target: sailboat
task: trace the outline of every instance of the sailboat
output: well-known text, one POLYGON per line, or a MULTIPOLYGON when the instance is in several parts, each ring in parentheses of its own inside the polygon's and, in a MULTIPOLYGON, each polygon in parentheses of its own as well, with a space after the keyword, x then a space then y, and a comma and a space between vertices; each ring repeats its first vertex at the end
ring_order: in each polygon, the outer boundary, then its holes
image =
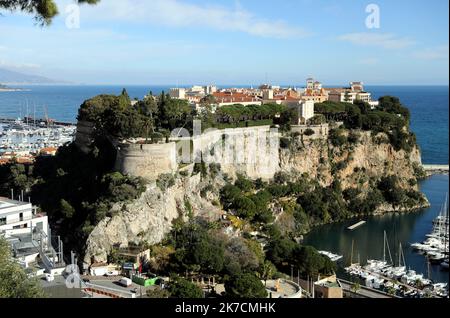
POLYGON ((392 264, 393 263, 390 249, 387 237, 386 231, 384 231, 384 235, 383 256, 383 261, 377 260, 372 259, 367 261, 366 269, 373 271, 380 271, 384 269, 389 266, 389 265, 386 260, 386 250, 388 251, 390 259, 390 264, 392 264))

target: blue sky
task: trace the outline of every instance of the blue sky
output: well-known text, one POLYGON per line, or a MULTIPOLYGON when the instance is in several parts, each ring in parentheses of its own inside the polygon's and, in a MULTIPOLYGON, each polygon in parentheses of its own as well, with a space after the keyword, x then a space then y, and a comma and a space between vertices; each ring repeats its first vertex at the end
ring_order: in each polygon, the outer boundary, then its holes
POLYGON ((448 84, 449 52, 449 2, 445 0, 277 0, 102 0, 98 6, 80 6, 80 28, 67 28, 66 23, 71 15, 64 10, 74 1, 56 0, 60 7, 60 14, 50 27, 41 28, 35 25, 31 16, 19 13, 5 13, 0 19, 0 67, 79 83, 100 84, 174 84, 180 85, 213 83, 218 84, 259 84, 267 81, 274 84, 303 84, 306 77, 313 76, 326 84, 343 84, 353 80, 361 80, 367 84, 412 85, 448 84), (372 3, 380 7, 380 28, 366 28, 366 6, 372 3))

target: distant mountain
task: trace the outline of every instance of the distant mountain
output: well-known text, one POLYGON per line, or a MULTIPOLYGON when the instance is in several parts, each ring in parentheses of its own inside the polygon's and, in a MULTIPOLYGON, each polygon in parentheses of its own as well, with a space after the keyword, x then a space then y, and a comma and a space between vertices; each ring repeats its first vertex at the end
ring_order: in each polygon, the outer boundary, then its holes
POLYGON ((50 79, 42 76, 26 74, 1 68, 0 69, 0 83, 5 84, 50 84, 63 83, 67 83, 67 82, 50 79))

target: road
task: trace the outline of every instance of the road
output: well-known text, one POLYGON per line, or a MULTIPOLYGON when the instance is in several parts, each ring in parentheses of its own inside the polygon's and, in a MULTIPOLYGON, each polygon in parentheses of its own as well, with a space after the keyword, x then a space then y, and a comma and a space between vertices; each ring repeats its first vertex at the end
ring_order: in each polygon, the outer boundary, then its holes
MULTIPOLYGON (((359 290, 356 293, 356 294, 365 298, 397 298, 399 297, 389 295, 383 292, 362 286, 361 286, 359 290)), ((338 280, 342 287, 344 291, 354 293, 352 290, 353 283, 344 280, 338 279, 338 280)))

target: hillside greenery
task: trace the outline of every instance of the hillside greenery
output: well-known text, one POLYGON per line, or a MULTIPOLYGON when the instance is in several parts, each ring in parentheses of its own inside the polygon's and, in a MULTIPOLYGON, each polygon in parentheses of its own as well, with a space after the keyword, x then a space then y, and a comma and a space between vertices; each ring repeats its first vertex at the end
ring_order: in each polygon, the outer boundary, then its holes
POLYGON ((111 95, 99 95, 84 102, 79 109, 78 120, 94 122, 96 131, 101 135, 105 132, 112 136, 120 138, 145 138, 150 142, 158 142, 166 140, 174 129, 183 127, 192 133, 193 120, 201 120, 203 130, 210 128, 230 128, 277 124, 286 127, 292 119, 292 111, 285 106, 276 104, 254 105, 244 106, 239 104, 221 107, 214 114, 209 107, 203 107, 199 113, 191 107, 186 100, 181 100, 172 98, 163 92, 158 96, 153 96, 152 92, 142 100, 133 103, 125 90, 119 96, 111 95))
MULTIPOLYGON (((416 145, 416 136, 409 130, 410 112, 400 101, 397 97, 387 96, 379 98, 379 106, 374 109, 367 103, 356 100, 354 104, 342 102, 333 102, 329 101, 315 105, 315 111, 323 116, 329 121, 343 121, 345 128, 350 129, 360 129, 368 131, 372 131, 373 135, 380 133, 387 134, 389 141, 397 151, 402 149, 408 152, 412 150, 416 145)), ((331 138, 339 144, 343 144, 343 140, 336 140, 332 134, 331 138)))
POLYGON ((332 274, 335 270, 335 266, 328 258, 321 255, 313 248, 308 246, 302 246, 274 229, 268 237, 268 243, 267 248, 263 249, 258 241, 247 236, 230 237, 226 235, 213 224, 197 219, 185 223, 180 220, 176 221, 171 232, 160 245, 151 247, 152 251, 152 261, 147 265, 150 271, 159 275, 167 275, 171 277, 172 285, 169 289, 172 296, 181 296, 185 298, 189 295, 196 297, 200 296, 193 286, 188 283, 184 277, 216 276, 216 281, 225 283, 225 296, 235 298, 259 298, 267 296, 267 292, 262 281, 275 278, 286 277, 290 270, 290 265, 294 265, 305 278, 309 275, 316 277, 320 274, 332 274))
POLYGON ((28 277, 24 269, 16 262, 12 258, 10 244, 0 235, 0 298, 44 298, 45 295, 37 279, 28 277))
POLYGON ((54 228, 70 247, 81 251, 83 243, 94 227, 106 217, 112 217, 111 207, 116 203, 136 199, 146 189, 142 179, 122 175, 117 172, 113 172, 114 158, 114 151, 106 140, 97 140, 93 149, 89 154, 84 154, 73 144, 61 147, 55 157, 38 157, 34 165, 25 165, 13 163, 8 165, 0 166, 0 195, 10 197, 13 188, 16 198, 23 189, 25 198, 31 197, 34 204, 36 204, 47 213, 54 228))

